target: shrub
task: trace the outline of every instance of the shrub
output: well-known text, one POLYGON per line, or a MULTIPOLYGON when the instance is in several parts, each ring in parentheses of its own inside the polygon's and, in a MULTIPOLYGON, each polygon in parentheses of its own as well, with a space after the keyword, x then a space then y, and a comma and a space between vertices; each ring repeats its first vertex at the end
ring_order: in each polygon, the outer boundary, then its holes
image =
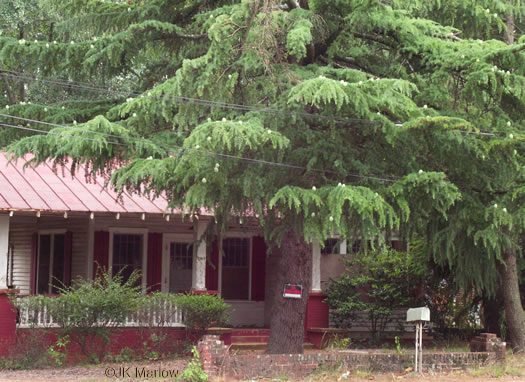
MULTIPOLYGON (((60 295, 56 297, 42 296, 32 296, 17 300, 17 307, 38 313, 44 306, 59 328, 59 337, 67 337, 73 342, 79 345, 80 349, 90 362, 97 363, 105 357, 113 329, 124 324, 127 316, 139 308, 141 290, 137 283, 141 273, 135 272, 125 281, 120 273, 112 277, 108 272, 99 272, 93 281, 88 281, 81 279, 75 281, 74 286, 59 288, 60 295)), ((37 320, 30 320, 31 324, 35 325, 37 320)))
POLYGON ((221 297, 215 295, 201 294, 179 294, 176 299, 176 306, 182 311, 183 317, 183 322, 187 328, 198 330, 204 330, 213 326, 224 326, 227 322, 229 317, 228 313, 229 305, 225 303, 221 297))
POLYGON ((387 323, 391 321, 392 312, 394 308, 413 306, 419 302, 415 292, 420 285, 421 276, 425 271, 425 267, 408 253, 400 252, 390 249, 366 253, 350 254, 346 259, 346 272, 338 279, 333 281, 327 292, 327 301, 330 306, 333 319, 338 327, 349 328, 357 312, 366 312, 373 340, 376 341, 384 331, 387 323))

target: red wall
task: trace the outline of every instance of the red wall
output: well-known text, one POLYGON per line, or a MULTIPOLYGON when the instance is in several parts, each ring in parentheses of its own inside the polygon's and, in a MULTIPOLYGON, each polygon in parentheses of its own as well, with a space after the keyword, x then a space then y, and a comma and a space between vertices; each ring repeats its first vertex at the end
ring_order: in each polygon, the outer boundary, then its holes
POLYGON ((307 304, 306 310, 305 327, 306 330, 310 328, 328 328, 329 324, 329 306, 322 301, 327 297, 324 294, 316 292, 310 292, 309 297, 307 304))
POLYGON ((5 356, 8 352, 10 348, 16 344, 16 313, 10 300, 9 299, 9 294, 18 292, 19 291, 10 290, 4 289, 6 290, 0 290, 0 356, 5 356))

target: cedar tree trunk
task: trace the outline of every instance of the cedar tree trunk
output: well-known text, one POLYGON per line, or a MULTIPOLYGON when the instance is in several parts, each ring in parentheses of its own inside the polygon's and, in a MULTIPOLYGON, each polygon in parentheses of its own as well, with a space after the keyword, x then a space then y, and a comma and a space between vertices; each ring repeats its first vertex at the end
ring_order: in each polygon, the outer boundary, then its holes
POLYGON ((523 352, 525 349, 525 314, 521 303, 518 276, 516 250, 510 249, 505 252, 504 257, 505 266, 502 272, 504 305, 505 307, 505 315, 510 341, 515 352, 523 352))
POLYGON ((281 243, 279 264, 276 284, 273 288, 274 294, 270 324, 271 330, 267 350, 268 354, 282 354, 303 353, 306 307, 311 286, 312 258, 312 246, 301 239, 298 240, 295 232, 288 232, 283 235, 281 243), (301 299, 283 298, 283 288, 286 283, 303 285, 303 295, 301 299))
POLYGON ((484 328, 486 332, 490 333, 494 333, 501 337, 500 318, 501 314, 504 310, 503 297, 501 287, 498 287, 495 296, 491 296, 491 297, 484 295, 482 300, 484 328))

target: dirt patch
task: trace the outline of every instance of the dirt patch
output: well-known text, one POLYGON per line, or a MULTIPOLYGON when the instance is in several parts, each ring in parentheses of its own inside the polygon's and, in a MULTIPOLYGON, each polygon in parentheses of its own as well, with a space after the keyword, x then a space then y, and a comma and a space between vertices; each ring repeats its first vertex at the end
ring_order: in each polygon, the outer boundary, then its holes
POLYGON ((133 380, 168 380, 173 381, 176 373, 181 374, 186 366, 188 360, 165 360, 163 361, 127 363, 116 363, 99 365, 67 367, 9 371, 4 370, 0 372, 0 381, 99 381, 124 380, 128 381, 133 380))
MULTIPOLYGON (((400 381, 417 382, 421 381, 442 382, 472 382, 492 380, 498 382, 525 381, 525 356, 512 355, 508 357, 506 366, 494 365, 483 368, 475 369, 447 371, 436 373, 426 373, 421 376, 409 372, 403 373, 371 373, 365 370, 337 369, 333 370, 317 371, 305 378, 297 381, 302 382, 308 382, 321 381, 325 382, 362 381, 370 380, 379 382, 394 381, 400 381)), ((188 360, 163 360, 165 361, 126 363, 115 363, 99 365, 12 371, 0 371, 0 381, 87 381, 91 382, 102 381, 129 381, 133 380, 140 381, 149 379, 158 381, 167 380, 173 381, 173 378, 136 378, 136 376, 123 378, 108 377, 104 374, 107 368, 111 368, 116 371, 123 367, 129 369, 130 374, 134 372, 136 367, 140 370, 144 368, 151 371, 158 370, 177 370, 181 373, 186 366, 188 360)), ((216 382, 225 382, 231 379, 217 378, 216 382)), ((286 379, 284 375, 281 380, 294 381, 291 379, 286 379)), ((262 379, 261 381, 272 381, 272 379, 262 379)))

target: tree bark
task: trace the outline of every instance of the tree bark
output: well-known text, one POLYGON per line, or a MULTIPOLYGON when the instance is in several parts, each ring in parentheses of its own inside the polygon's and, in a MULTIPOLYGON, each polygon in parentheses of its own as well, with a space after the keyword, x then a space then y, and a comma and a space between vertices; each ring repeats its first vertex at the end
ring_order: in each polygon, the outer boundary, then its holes
POLYGON ((516 249, 508 249, 504 255, 504 260, 505 266, 502 272, 504 305, 505 307, 505 316, 508 332, 509 339, 515 352, 521 352, 525 351, 525 314, 521 302, 519 286, 516 249))
POLYGON ((504 310, 503 297, 501 288, 498 288, 495 295, 491 297, 484 295, 482 300, 483 312, 483 316, 484 328, 486 332, 490 333, 494 333, 501 337, 500 318, 501 314, 504 310))
POLYGON ((270 325, 271 330, 267 350, 268 354, 284 354, 303 353, 304 337, 304 329, 307 303, 311 286, 312 260, 312 246, 301 239, 298 240, 295 232, 286 232, 283 237, 279 251, 280 255, 276 284, 274 288, 274 295, 270 325), (283 298, 284 283, 303 285, 303 294, 301 299, 283 298))
POLYGON ((515 21, 514 15, 512 11, 511 11, 505 15, 505 20, 506 28, 505 32, 504 37, 505 42, 509 45, 513 45, 515 39, 514 35, 515 21))

